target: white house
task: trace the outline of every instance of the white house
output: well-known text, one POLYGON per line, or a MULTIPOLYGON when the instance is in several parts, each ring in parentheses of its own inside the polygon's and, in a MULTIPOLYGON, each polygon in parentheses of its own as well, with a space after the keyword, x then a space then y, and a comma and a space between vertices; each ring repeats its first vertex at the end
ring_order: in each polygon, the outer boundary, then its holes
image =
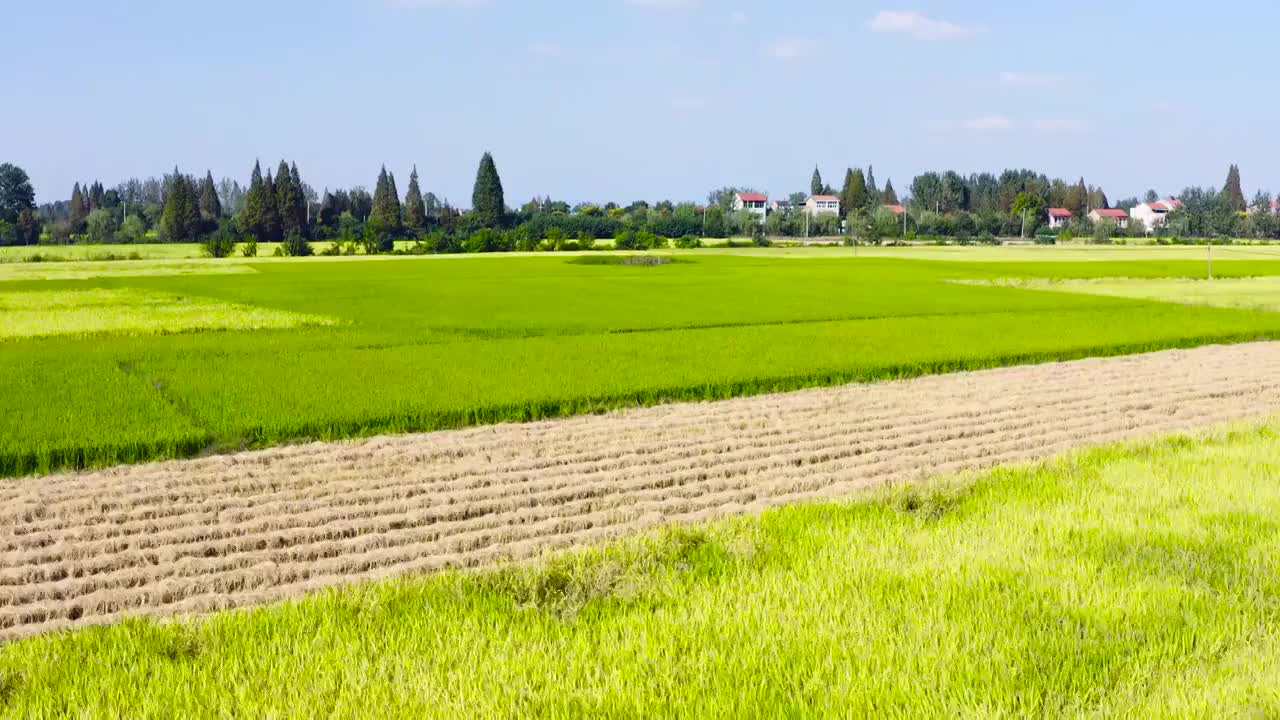
POLYGON ((764 194, 758 193, 736 193, 734 197, 733 208, 735 212, 742 211, 746 211, 758 216, 762 223, 767 215, 768 198, 764 194))
POLYGON ((1049 221, 1048 225, 1050 229, 1060 229, 1066 226, 1073 218, 1073 214, 1070 210, 1063 208, 1049 208, 1047 212, 1049 221))
POLYGON ((1089 219, 1096 223, 1105 220, 1112 220, 1118 228, 1124 229, 1128 228, 1129 216, 1124 210, 1116 209, 1095 209, 1089 213, 1089 219))
POLYGON ((788 211, 792 209, 792 206, 789 200, 774 200, 769 203, 769 209, 771 212, 782 211, 788 211))
POLYGON ((1181 201, 1174 199, 1168 199, 1151 203, 1143 203, 1136 206, 1130 211, 1130 215, 1133 219, 1142 221, 1148 233, 1152 233, 1166 225, 1168 220, 1168 214, 1181 205, 1181 201))
POLYGON ((838 216, 840 213, 840 200, 837 196, 827 195, 815 195, 808 198, 805 205, 805 212, 811 216, 815 216, 827 213, 831 213, 838 216))

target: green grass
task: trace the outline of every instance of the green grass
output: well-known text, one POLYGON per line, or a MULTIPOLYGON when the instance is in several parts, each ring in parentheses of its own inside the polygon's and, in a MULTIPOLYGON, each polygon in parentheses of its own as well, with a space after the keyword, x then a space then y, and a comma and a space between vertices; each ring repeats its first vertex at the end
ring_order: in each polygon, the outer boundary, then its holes
MULTIPOLYGON (((1104 262, 954 262, 865 258, 792 260, 707 253, 678 255, 684 261, 651 267, 579 264, 566 256, 209 261, 211 267, 241 267, 251 272, 235 274, 159 274, 3 283, 3 293, 136 292, 166 297, 194 297, 223 306, 335 320, 336 326, 155 336, 121 321, 116 334, 17 340, 3 343, 0 373, 22 391, 0 393, 0 475, 22 474, 65 459, 75 465, 117 462, 123 438, 148 438, 131 453, 161 457, 191 452, 193 436, 221 449, 263 445, 305 437, 329 438, 555 416, 627 405, 716 398, 809 386, 1006 364, 1280 337, 1280 314, 1156 303, 1133 299, 959 284, 1013 277, 1196 277, 1201 263, 1175 259, 1104 262), (124 412, 92 388, 138 387, 124 412)), ((1280 275, 1280 262, 1262 259, 1218 262, 1220 276, 1280 275)), ((72 320, 51 309, 43 321, 52 326, 72 320)))
POLYGON ((1053 463, 882 491, 857 501, 791 507, 703 527, 672 529, 527 565, 470 573, 454 572, 331 591, 297 602, 178 623, 137 622, 15 642, 0 648, 0 711, 12 717, 60 716, 213 717, 781 717, 1275 717, 1280 709, 1280 427, 1275 422, 1195 440, 1186 437, 1075 453, 1053 463))
POLYGON ((1017 282, 1022 287, 1094 295, 1163 301, 1173 303, 1276 312, 1280 311, 1280 277, 1203 280, 1172 279, 1154 280, 1096 280, 1076 282, 1049 282, 1039 281, 1017 282))
POLYGON ((331 325, 334 321, 321 317, 213 301, 164 293, 131 289, 87 289, 46 291, 0 292, 0 340, 65 335, 92 335, 105 333, 166 334, 207 330, 239 330, 292 328, 307 325, 331 325))

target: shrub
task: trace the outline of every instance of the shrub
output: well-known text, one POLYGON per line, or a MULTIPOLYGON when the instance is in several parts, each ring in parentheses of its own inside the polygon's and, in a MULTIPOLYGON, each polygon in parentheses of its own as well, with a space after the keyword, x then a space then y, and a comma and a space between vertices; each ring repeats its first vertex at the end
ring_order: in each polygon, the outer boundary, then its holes
POLYGON ((492 228, 484 228, 470 235, 463 243, 463 249, 468 253, 481 253, 498 252, 503 249, 504 237, 502 233, 492 228))
POLYGON ((236 245, 234 228, 232 228, 229 220, 224 220, 219 224, 218 228, 205 239, 202 244, 202 251, 205 256, 213 258, 226 258, 233 254, 236 245))
POLYGON ((657 237, 654 233, 647 231, 640 231, 635 234, 636 239, 635 244, 635 249, 644 250, 654 249, 657 242, 657 237))
POLYGON ((578 234, 578 249, 585 251, 589 251, 594 249, 595 239, 591 233, 583 231, 578 234))
POLYGON ((292 257, 303 257, 310 256, 314 253, 312 247, 299 231, 293 230, 289 234, 279 249, 283 249, 285 255, 292 257))
POLYGON ((767 247, 771 245, 770 241, 763 226, 759 224, 753 223, 751 230, 751 240, 753 245, 759 247, 767 247))
POLYGON ((676 248, 685 249, 691 249, 700 248, 702 244, 701 240, 697 237, 693 235, 685 235, 675 239, 673 243, 676 248))
POLYGON ((622 229, 615 234, 614 241, 614 247, 618 250, 632 250, 637 249, 638 244, 637 233, 630 229, 622 229))
POLYGON ((258 243, 256 237, 251 237, 242 245, 241 252, 244 257, 256 257, 258 253, 258 243))

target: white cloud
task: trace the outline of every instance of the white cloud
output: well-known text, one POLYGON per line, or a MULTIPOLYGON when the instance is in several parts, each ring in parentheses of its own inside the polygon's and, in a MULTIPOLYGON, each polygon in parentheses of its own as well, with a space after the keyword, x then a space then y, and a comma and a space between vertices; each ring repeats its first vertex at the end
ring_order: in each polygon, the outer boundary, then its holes
POLYGON ((730 24, 738 26, 747 25, 749 22, 749 16, 743 11, 737 10, 730 13, 730 24))
POLYGON ((920 40, 944 40, 966 37, 978 32, 977 28, 960 25, 950 21, 932 18, 915 11, 898 11, 882 10, 866 24, 874 32, 908 34, 920 40))
POLYGON ((1042 89, 1055 87, 1061 84, 1061 78, 1056 76, 1032 74, 1006 71, 1000 74, 1000 84, 1010 87, 1032 89, 1042 89))
POLYGON ((629 6, 646 9, 667 11, 672 10, 683 10, 690 9, 698 5, 698 0, 625 0, 625 4, 629 6))
POLYGON ((529 55, 535 58, 542 59, 553 59, 562 56, 562 48, 558 45, 554 43, 544 42, 532 43, 528 48, 529 55))
POLYGON ((978 117, 967 121, 964 126, 969 130, 982 131, 1000 131, 1007 130, 1012 128, 1012 122, 1007 116, 998 114, 991 114, 978 117))
POLYGON ((790 61, 811 58, 824 53, 826 46, 826 41, 820 38, 794 35, 781 37, 766 47, 763 53, 768 57, 783 61, 790 61))

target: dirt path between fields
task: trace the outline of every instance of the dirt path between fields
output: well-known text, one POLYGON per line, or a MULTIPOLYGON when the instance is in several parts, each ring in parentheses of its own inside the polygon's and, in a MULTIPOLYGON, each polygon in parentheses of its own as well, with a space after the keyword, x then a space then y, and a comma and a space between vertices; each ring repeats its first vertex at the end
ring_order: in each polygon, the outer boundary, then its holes
POLYGON ((710 403, 674 405, 528 424, 295 446, 231 455, 6 481, 0 487, 0 639, 148 614, 203 612, 262 603, 348 582, 533 556, 550 548, 592 542, 662 523, 695 521, 808 499, 845 497, 869 486, 945 472, 1045 457, 1075 446, 1188 429, 1280 411, 1280 343, 1257 343, 927 377, 902 382, 836 387, 710 403))

